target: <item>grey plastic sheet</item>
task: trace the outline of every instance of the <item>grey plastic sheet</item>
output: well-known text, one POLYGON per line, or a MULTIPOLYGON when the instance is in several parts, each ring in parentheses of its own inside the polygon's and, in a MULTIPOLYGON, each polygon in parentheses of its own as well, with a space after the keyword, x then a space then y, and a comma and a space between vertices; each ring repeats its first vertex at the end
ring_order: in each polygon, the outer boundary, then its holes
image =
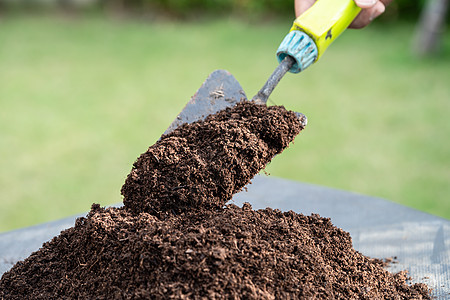
MULTIPOLYGON (((405 207, 379 198, 371 197, 324 187, 265 176, 257 176, 247 190, 237 194, 231 202, 240 205, 245 202, 251 203, 255 209, 270 207, 280 209, 284 211, 290 210, 307 215, 317 213, 323 217, 329 217, 335 225, 349 232, 352 237, 354 248, 366 256, 382 259, 396 257, 396 263, 391 264, 388 269, 392 272, 407 270, 412 282, 422 282, 428 284, 433 290, 433 296, 437 299, 450 299, 450 221, 405 207)), ((0 275, 8 270, 18 261, 27 257, 34 251, 39 249, 42 243, 49 240, 63 230, 72 226, 77 216, 73 216, 62 220, 0 234, 0 275)))

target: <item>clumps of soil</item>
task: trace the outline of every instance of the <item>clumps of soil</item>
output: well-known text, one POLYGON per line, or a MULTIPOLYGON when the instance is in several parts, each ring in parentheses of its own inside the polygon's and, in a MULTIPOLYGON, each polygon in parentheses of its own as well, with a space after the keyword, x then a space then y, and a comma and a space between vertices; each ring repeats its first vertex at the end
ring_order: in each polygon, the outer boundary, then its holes
POLYGON ((381 261, 368 258, 355 251, 349 234, 333 226, 330 220, 316 215, 306 216, 292 212, 285 212, 269 209, 254 211, 248 203, 241 208, 231 204, 218 211, 206 210, 169 215, 163 221, 148 213, 134 214, 125 208, 102 208, 95 204, 87 217, 78 219, 75 226, 62 233, 3 276, 0 286, 0 298, 11 299, 146 299, 150 298, 165 299, 216 299, 220 298, 233 299, 430 299, 426 286, 422 284, 407 286, 404 272, 394 275, 383 269, 381 261))
POLYGON ((430 299, 428 288, 424 284, 407 285, 405 273, 392 274, 383 269, 382 260, 367 258, 353 249, 350 235, 332 225, 331 221, 316 215, 306 216, 292 212, 268 209, 255 211, 247 203, 241 208, 231 204, 224 206, 233 194, 241 190, 272 158, 286 147, 303 128, 295 115, 281 107, 267 107, 247 102, 198 122, 184 126, 165 136, 138 158, 122 189, 125 205, 120 208, 102 208, 98 205, 93 205, 87 217, 77 219, 75 226, 63 232, 3 275, 0 284, 0 299, 220 299, 430 299))
POLYGON ((178 212, 200 208, 207 209, 220 208, 245 186, 262 169, 268 164, 275 155, 282 152, 304 127, 295 113, 278 106, 257 105, 249 101, 239 103, 234 109, 228 109, 207 117, 205 121, 182 125, 171 133, 164 136, 137 159, 122 188, 125 206, 134 212, 178 212))

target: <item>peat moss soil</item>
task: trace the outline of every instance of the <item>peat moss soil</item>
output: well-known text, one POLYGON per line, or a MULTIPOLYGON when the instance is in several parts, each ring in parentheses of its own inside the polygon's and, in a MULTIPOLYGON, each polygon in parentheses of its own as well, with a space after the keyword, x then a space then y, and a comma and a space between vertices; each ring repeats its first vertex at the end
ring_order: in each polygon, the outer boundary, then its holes
POLYGON ((423 284, 407 285, 405 272, 392 274, 385 270, 383 261, 368 258, 353 249, 350 234, 332 225, 330 219, 270 209, 256 211, 247 203, 242 208, 226 203, 278 154, 282 152, 303 129, 295 114, 279 106, 268 107, 247 102, 243 102, 204 120, 182 126, 159 140, 137 159, 122 188, 124 206, 120 208, 102 208, 95 203, 86 217, 77 219, 75 226, 64 231, 2 276, 0 283, 0 299, 166 299, 170 298, 187 299, 280 299, 430 299, 429 289, 423 284))

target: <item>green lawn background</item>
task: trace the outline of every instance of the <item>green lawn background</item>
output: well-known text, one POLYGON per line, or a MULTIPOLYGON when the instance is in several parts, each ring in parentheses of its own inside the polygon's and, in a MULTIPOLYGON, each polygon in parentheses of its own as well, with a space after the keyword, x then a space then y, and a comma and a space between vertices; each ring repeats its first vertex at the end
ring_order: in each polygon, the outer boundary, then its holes
MULTIPOLYGON (((154 143, 202 83, 209 73, 216 69, 226 69, 233 73, 250 97, 259 89, 276 66, 274 52, 289 28, 291 20, 253 24, 235 20, 224 20, 181 23, 163 21, 154 23, 96 17, 68 19, 60 17, 3 17, 0 21, 0 226, 3 231, 48 221, 87 211, 93 202, 107 205, 121 202, 120 189, 134 161, 148 146, 154 143)), ((450 219, 450 34, 445 35, 442 55, 418 61, 410 52, 414 24, 395 24, 380 26, 373 25, 366 29, 348 31, 331 46, 320 62, 298 75, 287 74, 273 94, 269 103, 285 105, 289 109, 306 113, 309 121, 307 129, 297 138, 293 146, 275 158, 267 170, 271 175, 380 197, 450 219)))

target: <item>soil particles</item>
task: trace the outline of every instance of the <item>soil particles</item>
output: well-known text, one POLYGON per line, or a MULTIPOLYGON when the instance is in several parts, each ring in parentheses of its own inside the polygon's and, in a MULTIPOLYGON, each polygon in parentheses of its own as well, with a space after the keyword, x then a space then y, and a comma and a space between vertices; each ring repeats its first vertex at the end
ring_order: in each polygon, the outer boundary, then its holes
POLYGON ((87 216, 76 220, 75 226, 64 231, 3 275, 0 281, 0 299, 286 299, 431 299, 429 290, 425 284, 408 285, 406 272, 392 274, 385 270, 383 261, 366 257, 353 249, 350 234, 332 225, 331 220, 317 215, 305 216, 292 211, 284 212, 268 208, 255 211, 248 202, 241 207, 226 203, 234 193, 239 192, 276 154, 281 153, 303 128, 294 113, 278 106, 268 107, 248 102, 244 102, 204 120, 180 127, 170 134, 164 136, 137 159, 122 188, 124 207, 105 208, 95 203, 87 216))

